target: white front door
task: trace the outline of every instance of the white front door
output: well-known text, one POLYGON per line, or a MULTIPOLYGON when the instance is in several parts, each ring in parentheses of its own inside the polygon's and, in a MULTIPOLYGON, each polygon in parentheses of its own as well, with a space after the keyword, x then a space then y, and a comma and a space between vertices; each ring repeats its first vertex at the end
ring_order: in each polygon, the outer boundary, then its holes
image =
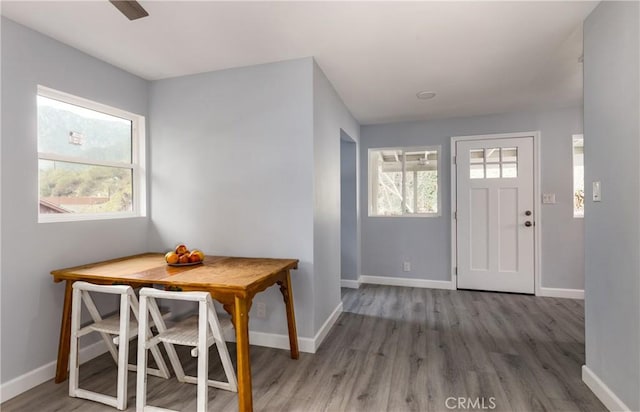
POLYGON ((520 137, 485 140, 456 141, 457 209, 457 288, 526 293, 534 293, 534 221, 535 215, 533 197, 533 137, 520 137))

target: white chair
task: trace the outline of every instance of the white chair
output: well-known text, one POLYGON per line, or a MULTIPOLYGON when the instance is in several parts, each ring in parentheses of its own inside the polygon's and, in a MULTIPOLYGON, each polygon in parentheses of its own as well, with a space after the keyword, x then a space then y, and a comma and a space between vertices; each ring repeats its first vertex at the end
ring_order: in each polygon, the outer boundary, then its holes
MULTIPOLYGON (((77 281, 73 285, 70 357, 69 396, 92 400, 106 404, 121 410, 127 409, 127 370, 136 371, 136 365, 128 365, 129 345, 129 340, 137 336, 139 330, 136 320, 138 316, 138 301, 132 287, 123 285, 98 285, 77 281), (99 332, 118 367, 117 378, 117 396, 115 397, 79 388, 79 369, 78 354, 79 338, 93 332, 99 332), (93 301, 89 292, 120 295, 119 313, 103 320, 93 301), (83 301, 92 319, 92 323, 81 328, 81 305, 83 301), (135 319, 131 319, 129 311, 133 311, 135 319)), ((154 348, 153 356, 159 369, 147 369, 148 373, 165 378, 169 378, 169 371, 158 348, 154 348)), ((146 331, 145 335, 150 336, 151 332, 148 325, 141 330, 146 331)))
POLYGON ((197 411, 207 411, 208 386, 237 392, 237 382, 235 373, 221 330, 220 324, 209 293, 205 292, 176 292, 166 291, 150 288, 141 288, 140 293, 139 331, 146 330, 149 312, 158 330, 158 335, 145 339, 143 334, 139 332, 138 351, 137 395, 136 411, 165 410, 146 405, 146 375, 144 371, 147 358, 147 350, 156 347, 160 342, 164 344, 178 381, 197 384, 197 411), (198 319, 190 318, 167 329, 158 309, 156 299, 163 299, 198 302, 198 319), (208 349, 212 344, 216 345, 228 382, 217 381, 208 379, 208 349), (191 356, 198 357, 197 372, 197 377, 186 376, 173 345, 180 345, 192 347, 191 356))

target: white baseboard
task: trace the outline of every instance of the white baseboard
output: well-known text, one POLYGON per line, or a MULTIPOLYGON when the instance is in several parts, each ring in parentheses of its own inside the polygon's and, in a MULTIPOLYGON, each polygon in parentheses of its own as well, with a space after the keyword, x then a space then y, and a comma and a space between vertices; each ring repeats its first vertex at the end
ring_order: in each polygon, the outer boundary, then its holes
MULTIPOLYGON (((342 312, 343 306, 342 302, 340 302, 313 338, 298 337, 298 344, 300 352, 311 353, 315 353, 317 349, 325 338, 342 312)), ((289 339, 288 335, 282 334, 277 334, 253 331, 249 331, 249 340, 251 345, 288 350, 290 349, 289 339)), ((225 340, 229 342, 236 342, 235 330, 231 327, 229 328, 224 328, 223 333, 225 340)))
POLYGON ((631 409, 625 405, 623 401, 619 399, 613 391, 591 370, 586 365, 582 365, 582 380, 591 390, 602 403, 611 411, 631 411, 631 409))
MULTIPOLYGON (((249 340, 250 344, 260 346, 288 350, 290 349, 289 336, 285 335, 251 331, 249 333, 249 340)), ((298 344, 300 352, 315 353, 315 349, 313 339, 301 337, 298 337, 298 344)), ((235 342, 235 335, 234 340, 235 342)))
POLYGON ((314 344, 314 349, 313 354, 320 346, 339 317, 343 310, 343 304, 344 303, 340 302, 315 335, 313 340, 314 344))
POLYGON ((536 296, 550 297, 563 298, 576 299, 580 299, 584 300, 584 290, 580 289, 574 289, 552 288, 540 287, 539 292, 536 296))
POLYGON ((414 287, 421 288, 442 289, 455 290, 456 288, 452 281, 446 281, 432 280, 408 278, 389 277, 377 276, 360 276, 359 281, 362 284, 371 284, 395 286, 414 287))
MULTIPOLYGON (((442 289, 455 290, 456 288, 454 281, 446 281, 408 278, 404 278, 381 276, 372 276, 364 275, 359 277, 357 281, 349 280, 341 280, 341 287, 350 288, 359 288, 361 284, 372 284, 423 288, 442 289)), ((541 287, 538 292, 537 296, 562 298, 577 299, 584 299, 584 290, 580 289, 549 288, 545 287, 541 287)))
MULTIPOLYGON (((289 339, 288 335, 253 331, 249 331, 249 341, 251 345, 288 350, 290 349, 289 339)), ((301 337, 298 337, 298 345, 300 351, 308 353, 315 353, 313 339, 301 337)), ((228 342, 236 342, 235 330, 231 328, 223 331, 224 338, 228 342)))
POLYGON ((360 284, 359 280, 353 280, 341 279, 341 287, 346 288, 358 289, 360 286, 360 284))
MULTIPOLYGON (((19 395, 34 387, 39 385, 55 377, 56 365, 57 361, 54 361, 26 373, 0 385, 0 404, 19 395)), ((104 341, 101 340, 81 349, 79 353, 79 361, 81 364, 97 357, 108 351, 104 341)))

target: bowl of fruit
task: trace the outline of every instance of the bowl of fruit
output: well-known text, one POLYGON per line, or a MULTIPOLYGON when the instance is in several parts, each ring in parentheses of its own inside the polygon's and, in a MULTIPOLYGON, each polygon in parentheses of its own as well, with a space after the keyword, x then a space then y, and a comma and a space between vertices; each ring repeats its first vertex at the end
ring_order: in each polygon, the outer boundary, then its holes
POLYGON ((175 249, 165 254, 165 260, 169 266, 188 266, 202 264, 205 256, 203 252, 197 249, 189 250, 186 245, 182 244, 178 244, 175 249))

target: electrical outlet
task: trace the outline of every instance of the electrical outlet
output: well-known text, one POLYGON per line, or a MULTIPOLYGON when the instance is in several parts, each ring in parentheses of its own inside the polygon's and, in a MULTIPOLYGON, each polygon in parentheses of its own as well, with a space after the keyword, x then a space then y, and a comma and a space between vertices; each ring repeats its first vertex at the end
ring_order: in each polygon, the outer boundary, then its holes
POLYGON ((409 261, 405 261, 404 263, 403 261, 403 271, 406 272, 410 272, 411 270, 411 263, 409 261))
POLYGON ((555 204, 556 202, 556 200, 555 193, 544 193, 542 197, 542 203, 545 204, 555 204))
POLYGON ((259 318, 266 318, 266 304, 262 302, 257 302, 256 305, 256 317, 259 318))

